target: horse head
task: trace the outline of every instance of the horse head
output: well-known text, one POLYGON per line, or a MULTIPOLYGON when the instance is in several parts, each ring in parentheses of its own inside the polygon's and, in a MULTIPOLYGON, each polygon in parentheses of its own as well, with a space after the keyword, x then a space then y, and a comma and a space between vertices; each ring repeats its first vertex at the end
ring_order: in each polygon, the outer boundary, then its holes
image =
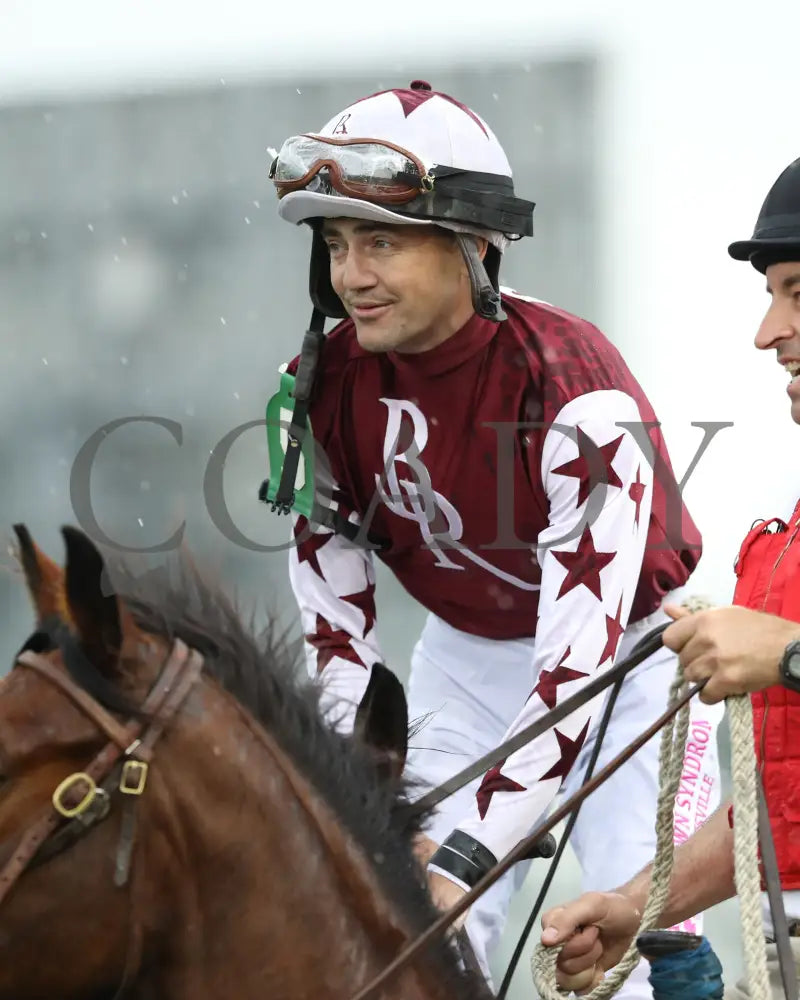
MULTIPOLYGON (((135 1000, 276 996, 341 1000, 352 995, 435 917, 402 806, 408 717, 401 685, 387 669, 376 664, 358 712, 355 740, 341 737, 323 722, 316 694, 268 636, 263 643, 248 633, 224 597, 191 577, 177 590, 133 578, 117 593, 100 552, 84 533, 65 527, 66 562, 63 570, 39 550, 24 526, 16 526, 20 560, 34 610, 35 628, 0 687, 0 1000, 106 998, 123 991, 135 1000)), ((451 945, 443 942, 399 976, 384 996, 412 1000, 485 998, 485 986, 461 972, 451 945)))

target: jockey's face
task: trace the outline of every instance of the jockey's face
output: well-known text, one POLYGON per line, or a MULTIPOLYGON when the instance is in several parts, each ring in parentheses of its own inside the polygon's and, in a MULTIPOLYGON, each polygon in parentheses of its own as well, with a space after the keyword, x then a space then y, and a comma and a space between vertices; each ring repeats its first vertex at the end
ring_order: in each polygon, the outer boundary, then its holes
POLYGON ((771 302, 757 333, 755 340, 756 347, 762 350, 775 349, 778 362, 784 365, 791 377, 787 391, 791 400, 791 414, 794 421, 800 425, 800 261, 774 264, 766 268, 767 290, 771 297, 771 302))
MULTIPOLYGON (((331 284, 354 322, 358 341, 364 349, 374 352, 395 351, 411 354, 428 350, 443 342, 464 325, 473 313, 470 284, 465 262, 453 234, 434 226, 379 224, 352 219, 330 219, 324 221, 322 231, 330 256, 331 284)), ((485 241, 480 241, 481 256, 485 253, 485 241)))

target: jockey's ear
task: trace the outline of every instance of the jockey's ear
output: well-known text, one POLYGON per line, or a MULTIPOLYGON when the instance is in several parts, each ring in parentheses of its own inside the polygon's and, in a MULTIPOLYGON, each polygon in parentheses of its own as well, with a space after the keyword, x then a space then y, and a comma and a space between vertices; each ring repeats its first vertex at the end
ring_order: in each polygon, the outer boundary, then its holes
POLYGON ((402 684, 393 672, 380 662, 372 666, 369 684, 357 709, 354 730, 354 735, 375 752, 381 776, 386 780, 399 780, 404 769, 408 746, 408 719, 407 704, 402 684))

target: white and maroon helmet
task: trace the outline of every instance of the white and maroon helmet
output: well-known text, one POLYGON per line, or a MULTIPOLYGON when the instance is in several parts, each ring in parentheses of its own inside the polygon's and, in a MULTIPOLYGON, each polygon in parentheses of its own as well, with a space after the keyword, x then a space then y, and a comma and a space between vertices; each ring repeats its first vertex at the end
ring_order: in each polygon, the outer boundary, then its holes
POLYGON ((511 168, 502 146, 485 121, 467 107, 447 95, 435 92, 423 81, 413 81, 409 88, 381 92, 353 103, 317 131, 289 138, 271 164, 270 173, 279 195, 278 212, 283 219, 296 224, 308 223, 314 232, 309 290, 316 309, 336 319, 346 314, 330 283, 328 251, 319 233, 318 219, 344 217, 399 224, 437 225, 454 231, 469 269, 476 311, 489 318, 502 319, 498 292, 500 256, 509 239, 531 236, 534 204, 515 196, 511 168), (470 234, 483 236, 490 243, 482 263, 470 234))

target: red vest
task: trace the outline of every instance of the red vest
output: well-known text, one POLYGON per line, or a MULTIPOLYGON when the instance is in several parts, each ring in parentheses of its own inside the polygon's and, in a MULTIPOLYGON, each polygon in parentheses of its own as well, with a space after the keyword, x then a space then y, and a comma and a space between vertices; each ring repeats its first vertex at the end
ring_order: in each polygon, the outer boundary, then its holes
MULTIPOLYGON (((800 696, 779 685, 752 695, 755 741, 775 843, 782 887, 786 890, 800 889, 800 696)), ((800 622, 800 501, 788 523, 776 518, 758 523, 750 530, 741 547, 735 566, 737 581, 734 597, 735 604, 800 622)))

